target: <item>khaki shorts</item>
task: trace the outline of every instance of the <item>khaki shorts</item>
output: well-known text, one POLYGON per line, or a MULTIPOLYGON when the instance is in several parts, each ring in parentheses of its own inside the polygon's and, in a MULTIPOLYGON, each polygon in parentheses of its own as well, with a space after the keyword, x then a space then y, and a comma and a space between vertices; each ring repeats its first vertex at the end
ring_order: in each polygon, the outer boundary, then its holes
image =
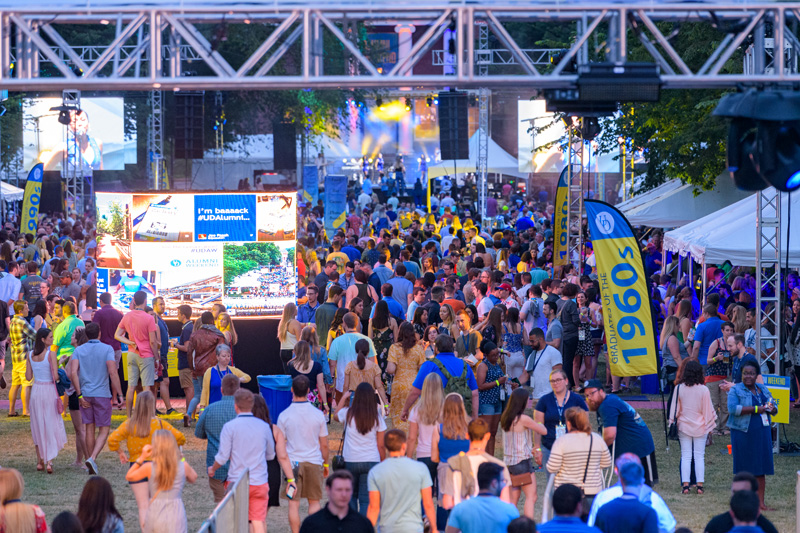
POLYGON ((179 379, 181 388, 185 389, 193 386, 192 377, 192 370, 188 368, 179 370, 179 379))
POLYGON ((139 384, 140 380, 143 387, 152 387, 155 382, 155 362, 153 357, 142 358, 138 353, 133 352, 129 352, 127 357, 128 367, 128 387, 135 387, 139 384))
POLYGON ((22 362, 13 364, 12 371, 12 386, 24 386, 22 387, 32 386, 33 380, 26 380, 26 372, 27 362, 22 362))
MULTIPOLYGON (((318 501, 322 499, 322 489, 324 481, 322 466, 306 462, 301 462, 293 468, 293 473, 297 487, 294 501, 303 498, 313 501, 318 501)), ((281 496, 285 498, 286 491, 284 487, 281 491, 281 496)))

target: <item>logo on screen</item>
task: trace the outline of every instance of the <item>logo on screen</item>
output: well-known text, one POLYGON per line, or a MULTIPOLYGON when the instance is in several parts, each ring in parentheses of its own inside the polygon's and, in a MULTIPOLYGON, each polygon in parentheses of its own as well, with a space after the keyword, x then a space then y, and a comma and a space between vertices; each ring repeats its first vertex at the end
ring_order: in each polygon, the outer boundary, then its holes
POLYGON ((170 262, 171 266, 176 267, 182 266, 181 265, 181 261, 177 259, 175 259, 170 262))
POLYGON ((198 240, 207 240, 208 237, 207 234, 198 234, 197 236, 198 240))
POLYGON ((600 212, 596 217, 595 222, 598 229, 603 234, 607 235, 613 232, 614 228, 614 219, 609 213, 605 212, 600 212))

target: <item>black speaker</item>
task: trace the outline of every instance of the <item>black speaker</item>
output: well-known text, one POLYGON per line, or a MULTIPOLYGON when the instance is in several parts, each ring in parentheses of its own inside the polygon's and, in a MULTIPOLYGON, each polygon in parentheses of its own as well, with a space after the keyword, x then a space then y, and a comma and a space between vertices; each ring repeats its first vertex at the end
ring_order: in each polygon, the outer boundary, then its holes
POLYGON ((469 159, 468 97, 466 92, 447 91, 439 93, 438 115, 441 159, 446 160, 469 159))
POLYGON ((204 92, 181 92, 175 94, 175 127, 174 131, 175 147, 175 159, 202 159, 204 155, 204 92))
POLYGON ((276 122, 273 125, 274 170, 297 170, 296 128, 294 123, 276 122))
POLYGON ((41 189, 39 213, 65 212, 65 198, 66 182, 62 180, 60 171, 45 171, 43 174, 43 180, 41 185, 41 189))

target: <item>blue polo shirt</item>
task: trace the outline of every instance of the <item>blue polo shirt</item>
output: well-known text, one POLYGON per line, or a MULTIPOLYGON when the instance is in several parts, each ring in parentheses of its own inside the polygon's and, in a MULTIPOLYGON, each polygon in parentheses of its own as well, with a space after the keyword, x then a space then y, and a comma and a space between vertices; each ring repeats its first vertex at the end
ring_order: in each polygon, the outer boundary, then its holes
POLYGON ((602 506, 598 512, 595 523, 598 528, 605 533, 632 531, 644 533, 659 533, 658 520, 655 510, 639 501, 635 496, 628 494, 624 495, 602 506))
MULTIPOLYGON (((428 374, 435 373, 439 375, 442 381, 443 387, 446 387, 448 380, 433 361, 426 361, 420 368, 412 386, 422 391, 424 381, 428 374)), ((443 352, 436 355, 436 359, 438 359, 452 376, 457 377, 461 376, 465 363, 463 360, 456 357, 454 353, 443 352)), ((467 372, 468 385, 471 390, 477 390, 478 386, 472 369, 468 367, 467 372)))
POLYGON ((617 431, 616 436, 615 459, 624 453, 631 452, 641 458, 645 457, 654 452, 654 442, 650 431, 638 413, 628 404, 614 394, 608 394, 596 411, 602 427, 616 427, 617 431))
POLYGON ((589 526, 581 521, 579 517, 564 517, 556 516, 546 523, 537 524, 537 532, 544 533, 603 533, 599 529, 593 526, 589 526))
MULTIPOLYGON (((403 309, 399 302, 392 297, 382 297, 381 300, 386 302, 388 306, 390 314, 392 315, 400 321, 404 321, 406 318, 406 314, 403 309)), ((377 306, 373 305, 370 315, 370 319, 374 317, 376 307, 377 306)))
POLYGON ((722 320, 717 317, 710 317, 701 324, 697 326, 694 338, 694 342, 701 342, 698 355, 698 361, 703 365, 707 365, 707 360, 709 348, 713 341, 722 336, 721 330, 722 320))

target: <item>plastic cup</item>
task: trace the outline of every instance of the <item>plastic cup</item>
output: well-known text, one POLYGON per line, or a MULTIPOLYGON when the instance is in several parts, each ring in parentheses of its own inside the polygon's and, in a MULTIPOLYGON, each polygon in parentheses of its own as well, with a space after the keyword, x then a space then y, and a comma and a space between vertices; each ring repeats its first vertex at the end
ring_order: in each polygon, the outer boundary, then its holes
POLYGON ((732 445, 730 444, 728 445, 727 446, 727 450, 729 455, 733 454, 732 453, 732 445))

